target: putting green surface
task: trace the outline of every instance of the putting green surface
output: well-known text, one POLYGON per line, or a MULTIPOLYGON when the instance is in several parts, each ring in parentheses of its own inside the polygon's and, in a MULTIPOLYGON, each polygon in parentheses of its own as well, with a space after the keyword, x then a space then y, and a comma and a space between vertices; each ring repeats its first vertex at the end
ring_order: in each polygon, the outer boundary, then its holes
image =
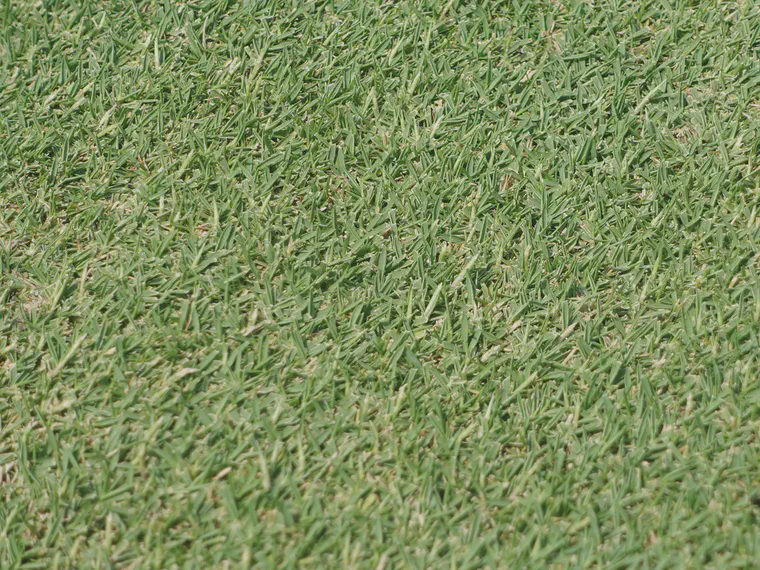
POLYGON ((0 567, 5 568, 618 568, 756 568, 760 563, 760 349, 760 9, 753 2, 407 1, 275 1, 7 0, 0 5, 0 567))

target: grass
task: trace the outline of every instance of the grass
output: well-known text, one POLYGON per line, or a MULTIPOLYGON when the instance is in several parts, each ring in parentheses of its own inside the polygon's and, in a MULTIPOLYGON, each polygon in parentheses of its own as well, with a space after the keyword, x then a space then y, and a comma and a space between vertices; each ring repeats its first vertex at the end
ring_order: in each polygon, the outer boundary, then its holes
POLYGON ((760 157, 760 10, 753 2, 568 0, 437 2, 202 0, 187 2, 124 0, 5 0, 0 9, 0 566, 4 568, 235 568, 244 567, 469 568, 755 568, 760 560, 760 441, 760 157))

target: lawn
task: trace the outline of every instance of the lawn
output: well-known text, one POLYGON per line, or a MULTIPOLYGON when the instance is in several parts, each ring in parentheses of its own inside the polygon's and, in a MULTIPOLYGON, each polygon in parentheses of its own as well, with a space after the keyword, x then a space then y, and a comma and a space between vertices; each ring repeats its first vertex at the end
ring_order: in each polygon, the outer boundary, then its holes
POLYGON ((0 568, 315 568, 758 568, 760 556, 760 7, 751 1, 407 0, 195 0, 4 0, 0 6, 0 568))

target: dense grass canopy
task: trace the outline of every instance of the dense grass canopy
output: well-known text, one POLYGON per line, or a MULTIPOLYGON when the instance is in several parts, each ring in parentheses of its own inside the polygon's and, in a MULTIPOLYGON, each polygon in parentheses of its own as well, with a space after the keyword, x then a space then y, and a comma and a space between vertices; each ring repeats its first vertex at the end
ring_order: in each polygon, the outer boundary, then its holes
POLYGON ((6 0, 0 4, 0 568, 236 568, 240 567, 475 568, 642 568, 758 567, 760 461, 760 211, 760 10, 752 1, 468 1, 6 0))

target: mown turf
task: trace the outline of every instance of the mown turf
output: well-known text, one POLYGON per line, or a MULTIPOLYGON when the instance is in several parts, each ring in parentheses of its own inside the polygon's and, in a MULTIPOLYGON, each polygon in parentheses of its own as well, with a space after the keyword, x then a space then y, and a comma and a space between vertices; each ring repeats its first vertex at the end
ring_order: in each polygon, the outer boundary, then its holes
POLYGON ((0 568, 235 568, 239 567, 490 568, 752 568, 760 565, 760 442, 760 210, 760 11, 753 2, 477 1, 171 1, 5 0, 0 12, 0 568))

